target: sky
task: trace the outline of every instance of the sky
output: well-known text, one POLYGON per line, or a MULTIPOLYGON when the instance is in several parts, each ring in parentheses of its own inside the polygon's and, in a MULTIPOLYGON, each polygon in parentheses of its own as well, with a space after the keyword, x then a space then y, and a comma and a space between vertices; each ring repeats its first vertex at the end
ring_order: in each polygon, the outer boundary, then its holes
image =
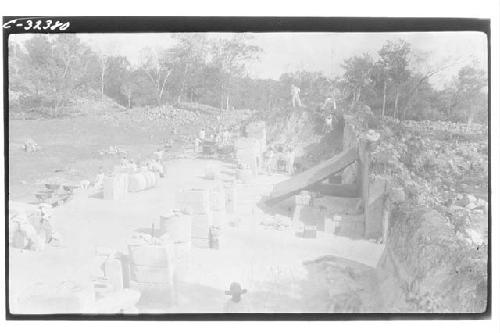
MULTIPOLYGON (((402 38, 409 42, 416 54, 425 54, 428 60, 426 64, 418 66, 422 70, 438 67, 447 67, 431 78, 431 83, 438 87, 443 86, 453 78, 462 66, 475 62, 487 72, 487 40, 486 35, 478 32, 434 32, 392 33, 286 33, 248 33, 251 37, 251 43, 262 48, 259 60, 248 64, 248 72, 251 77, 278 79, 282 73, 293 72, 298 70, 319 71, 329 76, 342 75, 343 70, 341 66, 344 60, 352 56, 367 52, 376 60, 378 51, 386 40, 395 40, 402 38)), ((94 49, 109 54, 126 56, 132 64, 138 64, 140 51, 146 47, 157 48, 170 47, 174 42, 170 33, 109 33, 105 34, 77 34, 94 49)), ((232 33, 209 33, 211 38, 229 38, 232 33)))

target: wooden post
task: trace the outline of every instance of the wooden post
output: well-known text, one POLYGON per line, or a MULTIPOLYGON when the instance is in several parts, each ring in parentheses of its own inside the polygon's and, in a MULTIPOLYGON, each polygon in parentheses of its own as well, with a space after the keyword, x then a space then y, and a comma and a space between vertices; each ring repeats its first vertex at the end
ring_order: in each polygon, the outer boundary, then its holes
POLYGON ((369 177, 370 159, 370 154, 368 149, 366 140, 360 140, 358 154, 359 152, 359 159, 358 174, 359 194, 361 201, 364 216, 363 235, 367 236, 366 235, 366 229, 368 216, 369 192, 369 187, 370 181, 369 177))
POLYGON ((383 244, 387 244, 388 237, 390 212, 391 203, 389 198, 384 199, 383 208, 382 219, 383 229, 382 234, 383 244))

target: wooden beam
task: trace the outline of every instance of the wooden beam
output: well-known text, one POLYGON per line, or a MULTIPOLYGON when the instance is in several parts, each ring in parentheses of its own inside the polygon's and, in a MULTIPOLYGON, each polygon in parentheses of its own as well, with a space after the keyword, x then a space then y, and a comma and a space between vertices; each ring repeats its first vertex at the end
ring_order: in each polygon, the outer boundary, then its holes
POLYGON ((337 155, 303 172, 296 175, 289 179, 275 185, 273 191, 270 196, 266 201, 267 204, 274 204, 286 198, 296 194, 305 189, 309 186, 319 182, 329 177, 329 176, 342 170, 354 162, 358 157, 358 153, 357 146, 344 151, 337 155))
POLYGON ((307 188, 308 191, 318 192, 323 195, 341 197, 350 198, 354 198, 359 197, 358 192, 358 184, 327 184, 317 183, 312 185, 307 188))
POLYGON ((364 235, 366 231, 367 218, 369 218, 367 213, 368 211, 370 194, 369 193, 370 181, 369 177, 370 159, 370 154, 367 148, 367 142, 364 140, 360 140, 359 147, 359 167, 358 171, 359 183, 359 194, 362 199, 363 208, 364 216, 364 235))

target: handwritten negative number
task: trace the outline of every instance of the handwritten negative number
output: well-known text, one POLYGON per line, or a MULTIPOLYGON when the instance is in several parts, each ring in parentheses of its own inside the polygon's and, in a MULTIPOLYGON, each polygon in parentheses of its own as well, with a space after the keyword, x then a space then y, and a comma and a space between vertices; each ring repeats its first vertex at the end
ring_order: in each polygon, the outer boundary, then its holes
POLYGON ((61 23, 60 21, 56 21, 54 24, 52 20, 45 20, 45 24, 42 28, 42 20, 37 20, 33 26, 33 20, 27 20, 27 22, 26 20, 27 26, 24 27, 24 30, 46 30, 50 28, 50 30, 55 30, 57 29, 63 31, 67 29, 70 25, 70 23, 69 22, 61 23))

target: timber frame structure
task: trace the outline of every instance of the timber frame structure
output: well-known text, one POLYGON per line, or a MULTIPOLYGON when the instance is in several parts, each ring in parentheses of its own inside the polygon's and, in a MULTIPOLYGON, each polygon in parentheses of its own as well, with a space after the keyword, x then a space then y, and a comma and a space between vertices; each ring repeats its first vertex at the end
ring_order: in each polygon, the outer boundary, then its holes
POLYGON ((371 159, 371 144, 364 139, 360 139, 354 147, 348 148, 331 158, 309 169, 275 185, 271 194, 264 202, 269 205, 274 205, 290 197, 298 194, 302 191, 306 191, 317 192, 324 196, 328 196, 346 198, 358 198, 363 212, 361 236, 365 238, 374 238, 385 237, 386 224, 382 220, 384 206, 387 190, 387 182, 380 183, 371 183, 369 174, 371 159), (339 184, 330 184, 325 182, 329 177, 342 171, 354 163, 358 164, 355 183, 339 184))

